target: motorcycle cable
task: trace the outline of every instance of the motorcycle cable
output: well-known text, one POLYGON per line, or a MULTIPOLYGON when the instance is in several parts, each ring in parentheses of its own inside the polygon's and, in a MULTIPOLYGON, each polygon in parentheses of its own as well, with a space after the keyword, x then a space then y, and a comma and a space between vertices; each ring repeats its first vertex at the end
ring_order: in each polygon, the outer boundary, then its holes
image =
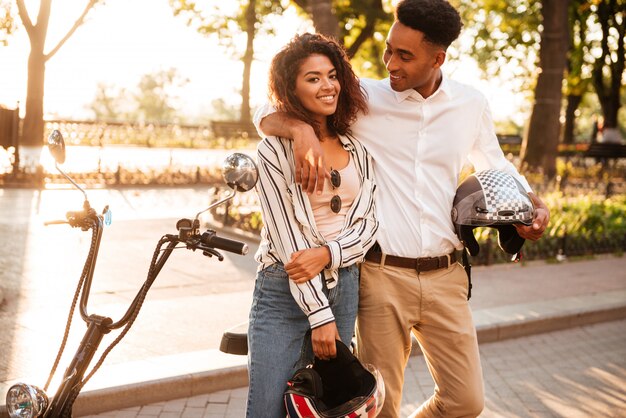
POLYGON ((44 391, 47 391, 55 373, 65 348, 71 327, 72 320, 78 299, 87 277, 91 268, 90 263, 98 243, 98 235, 101 234, 101 223, 96 221, 89 226, 92 231, 91 243, 89 253, 79 280, 71 305, 66 323, 64 335, 55 360, 46 383, 44 387, 44 391))
POLYGON ((154 271, 158 261, 158 257, 161 251, 161 247, 166 243, 171 241, 167 238, 161 238, 155 249, 151 262, 147 278, 139 292, 136 299, 136 307, 132 312, 128 321, 120 333, 112 343, 106 348, 97 362, 87 376, 77 385, 76 396, 77 396, 83 386, 87 383, 100 367, 108 355, 113 349, 126 335, 134 323, 137 317, 150 288, 159 273, 154 271))

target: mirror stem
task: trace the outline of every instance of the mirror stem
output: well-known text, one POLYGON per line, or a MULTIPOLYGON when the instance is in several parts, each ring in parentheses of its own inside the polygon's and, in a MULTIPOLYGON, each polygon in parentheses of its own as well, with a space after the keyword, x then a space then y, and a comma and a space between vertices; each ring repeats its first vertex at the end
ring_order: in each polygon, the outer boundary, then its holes
POLYGON ((86 192, 64 172, 60 168, 58 164, 59 163, 55 163, 55 166, 58 171, 69 181, 84 194, 85 202, 88 202, 88 198, 86 192))
POLYGON ((235 196, 236 192, 237 191, 233 189, 231 193, 229 195, 222 199, 212 204, 207 208, 197 214, 195 218, 197 220, 201 214, 209 210, 214 207, 223 203, 231 199, 235 196))

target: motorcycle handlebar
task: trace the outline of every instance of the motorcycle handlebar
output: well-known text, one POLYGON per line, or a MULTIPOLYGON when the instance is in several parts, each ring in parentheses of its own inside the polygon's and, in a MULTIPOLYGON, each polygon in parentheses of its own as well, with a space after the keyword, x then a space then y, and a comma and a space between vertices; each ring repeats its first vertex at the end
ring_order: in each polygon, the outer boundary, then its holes
POLYGON ((214 231, 207 231, 202 234, 201 238, 201 242, 205 245, 209 247, 230 252, 237 254, 243 255, 247 254, 249 249, 246 243, 217 236, 214 231))
POLYGON ((44 226, 55 225, 63 224, 67 224, 70 223, 66 220, 52 220, 50 221, 46 221, 44 222, 44 226))
POLYGON ((68 224, 73 227, 87 228, 85 221, 89 218, 95 219, 96 215, 93 210, 84 210, 80 211, 76 211, 66 212, 66 220, 55 220, 45 221, 44 226, 63 224, 68 224))

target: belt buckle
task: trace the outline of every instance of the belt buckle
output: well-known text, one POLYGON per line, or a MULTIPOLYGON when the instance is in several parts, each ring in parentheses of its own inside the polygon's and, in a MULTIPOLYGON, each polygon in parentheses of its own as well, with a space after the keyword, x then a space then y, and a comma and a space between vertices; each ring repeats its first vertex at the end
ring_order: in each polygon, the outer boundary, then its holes
POLYGON ((446 256, 430 257, 417 258, 415 268, 418 274, 422 272, 436 270, 450 267, 451 263, 451 255, 449 254, 444 255, 446 256), (428 263, 436 262, 436 266, 433 268, 429 268, 432 266, 424 266, 424 269, 420 266, 428 263), (444 257, 445 257, 448 265, 444 264, 444 257))
MULTIPOLYGON (((430 258, 424 257, 418 258, 420 257, 416 258, 415 269, 418 274, 422 272, 423 271, 421 265, 422 265, 430 258)), ((426 269, 425 271, 427 271, 426 269)))

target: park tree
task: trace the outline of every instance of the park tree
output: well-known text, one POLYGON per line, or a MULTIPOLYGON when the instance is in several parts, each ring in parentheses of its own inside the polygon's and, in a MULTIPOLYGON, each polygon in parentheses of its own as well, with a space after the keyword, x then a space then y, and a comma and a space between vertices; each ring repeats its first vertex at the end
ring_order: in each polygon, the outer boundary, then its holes
POLYGON ((180 76, 175 67, 142 75, 136 88, 128 90, 103 83, 98 84, 95 96, 88 107, 94 114, 96 120, 107 121, 138 121, 150 123, 163 124, 178 122, 181 117, 178 111, 178 98, 173 92, 187 84, 189 80, 180 76))
POLYGON ((162 123, 168 123, 175 122, 177 115, 176 97, 172 93, 172 91, 184 86, 188 81, 187 79, 180 77, 176 69, 172 68, 141 76, 137 91, 131 95, 135 104, 135 110, 129 119, 147 122, 162 123))
MULTIPOLYGON (((623 84, 624 60, 624 16, 626 4, 623 0, 573 0, 556 2, 520 0, 505 2, 494 0, 451 0, 460 6, 467 29, 476 36, 476 41, 470 51, 488 75, 513 69, 516 78, 526 81, 517 84, 523 88, 535 90, 539 85, 536 81, 545 70, 540 67, 533 73, 542 39, 546 33, 544 8, 568 5, 568 45, 564 89, 566 98, 565 121, 562 138, 564 143, 572 143, 577 120, 578 108, 581 103, 590 103, 582 98, 593 91, 605 97, 599 101, 601 110, 610 132, 617 133, 617 115, 621 106, 620 89, 623 84), (504 66, 505 63, 514 63, 514 66, 504 66), (528 57, 525 61, 519 57, 528 57)), ((535 147, 530 125, 526 137, 529 142, 525 159, 531 167, 537 165, 536 160, 547 161, 539 155, 546 151, 557 154, 552 143, 546 148, 542 145, 535 147)), ((549 161, 547 167, 542 167, 545 172, 551 172, 549 161)), ((535 133, 542 129, 534 129, 535 133)), ((556 101, 556 96, 550 100, 556 101)))
POLYGON ((532 169, 541 169, 550 179, 556 175, 556 161, 560 132, 560 115, 562 96, 562 84, 567 61, 567 54, 569 38, 568 27, 568 1, 562 0, 543 0, 541 9, 542 19, 542 28, 539 55, 537 84, 534 93, 535 97, 527 134, 524 138, 521 150, 522 162, 532 169))
POLYGON ((574 143, 574 137, 577 115, 578 110, 582 102, 583 98, 589 91, 591 84, 591 70, 592 59, 590 52, 588 33, 588 25, 591 14, 591 5, 589 1, 583 0, 573 0, 569 10, 569 28, 570 38, 566 74, 566 80, 564 93, 566 97, 565 114, 565 120, 563 130, 562 141, 565 145, 574 143))
POLYGON ((40 0, 39 5, 37 19, 34 23, 29 14, 24 0, 17 0, 18 15, 27 33, 30 44, 30 52, 28 62, 28 74, 26 104, 22 135, 22 144, 30 146, 42 146, 44 131, 44 93, 46 64, 60 49, 84 22, 88 13, 100 0, 88 0, 81 13, 66 33, 52 49, 45 53, 45 46, 52 5, 52 0, 40 0))
POLYGON ((122 116, 121 108, 122 109, 125 96, 125 92, 117 87, 102 82, 97 84, 96 89, 96 93, 94 98, 87 108, 93 112, 95 120, 100 121, 114 122, 120 120, 122 116))
POLYGON ((245 122, 251 122, 250 83, 251 70, 254 59, 254 40, 257 35, 271 35, 274 31, 270 25, 264 24, 266 15, 279 14, 285 10, 282 0, 250 0, 243 2, 230 14, 225 14, 218 5, 204 9, 198 6, 197 2, 192 0, 169 0, 175 16, 183 16, 187 18, 187 25, 196 27, 199 33, 209 36, 217 36, 221 43, 243 62, 242 84, 241 91, 242 101, 240 109, 240 121, 245 122), (245 33, 246 43, 245 51, 241 53, 237 51, 236 38, 245 33))
POLYGON ((626 54, 625 50, 626 32, 626 0, 595 0, 593 5, 595 12, 595 19, 601 30, 601 38, 598 46, 591 51, 596 57, 593 67, 592 77, 593 85, 598 97, 604 118, 603 127, 603 135, 605 140, 618 142, 622 139, 618 126, 618 113, 621 106, 621 90, 624 84, 624 74, 626 54))
POLYGON ((624 44, 626 32, 626 2, 614 0, 573 0, 575 7, 570 7, 570 32, 571 36, 566 87, 567 101, 563 139, 563 143, 573 143, 573 138, 575 114, 584 95, 589 92, 592 86, 598 97, 598 101, 604 121, 603 126, 603 135, 607 141, 619 141, 622 137, 619 127, 618 114, 622 104, 621 92, 624 81, 624 63, 625 57, 624 44))
POLYGON ((503 2, 498 0, 456 0, 468 29, 474 35, 476 40, 472 48, 472 54, 483 67, 494 73, 513 69, 517 81, 524 80, 519 86, 526 89, 532 88, 534 93, 534 102, 528 128, 524 136, 521 153, 523 164, 533 170, 540 169, 550 177, 556 173, 556 161, 560 131, 560 119, 562 95, 562 85, 566 67, 569 42, 568 12, 571 2, 566 0, 520 0, 503 2))

